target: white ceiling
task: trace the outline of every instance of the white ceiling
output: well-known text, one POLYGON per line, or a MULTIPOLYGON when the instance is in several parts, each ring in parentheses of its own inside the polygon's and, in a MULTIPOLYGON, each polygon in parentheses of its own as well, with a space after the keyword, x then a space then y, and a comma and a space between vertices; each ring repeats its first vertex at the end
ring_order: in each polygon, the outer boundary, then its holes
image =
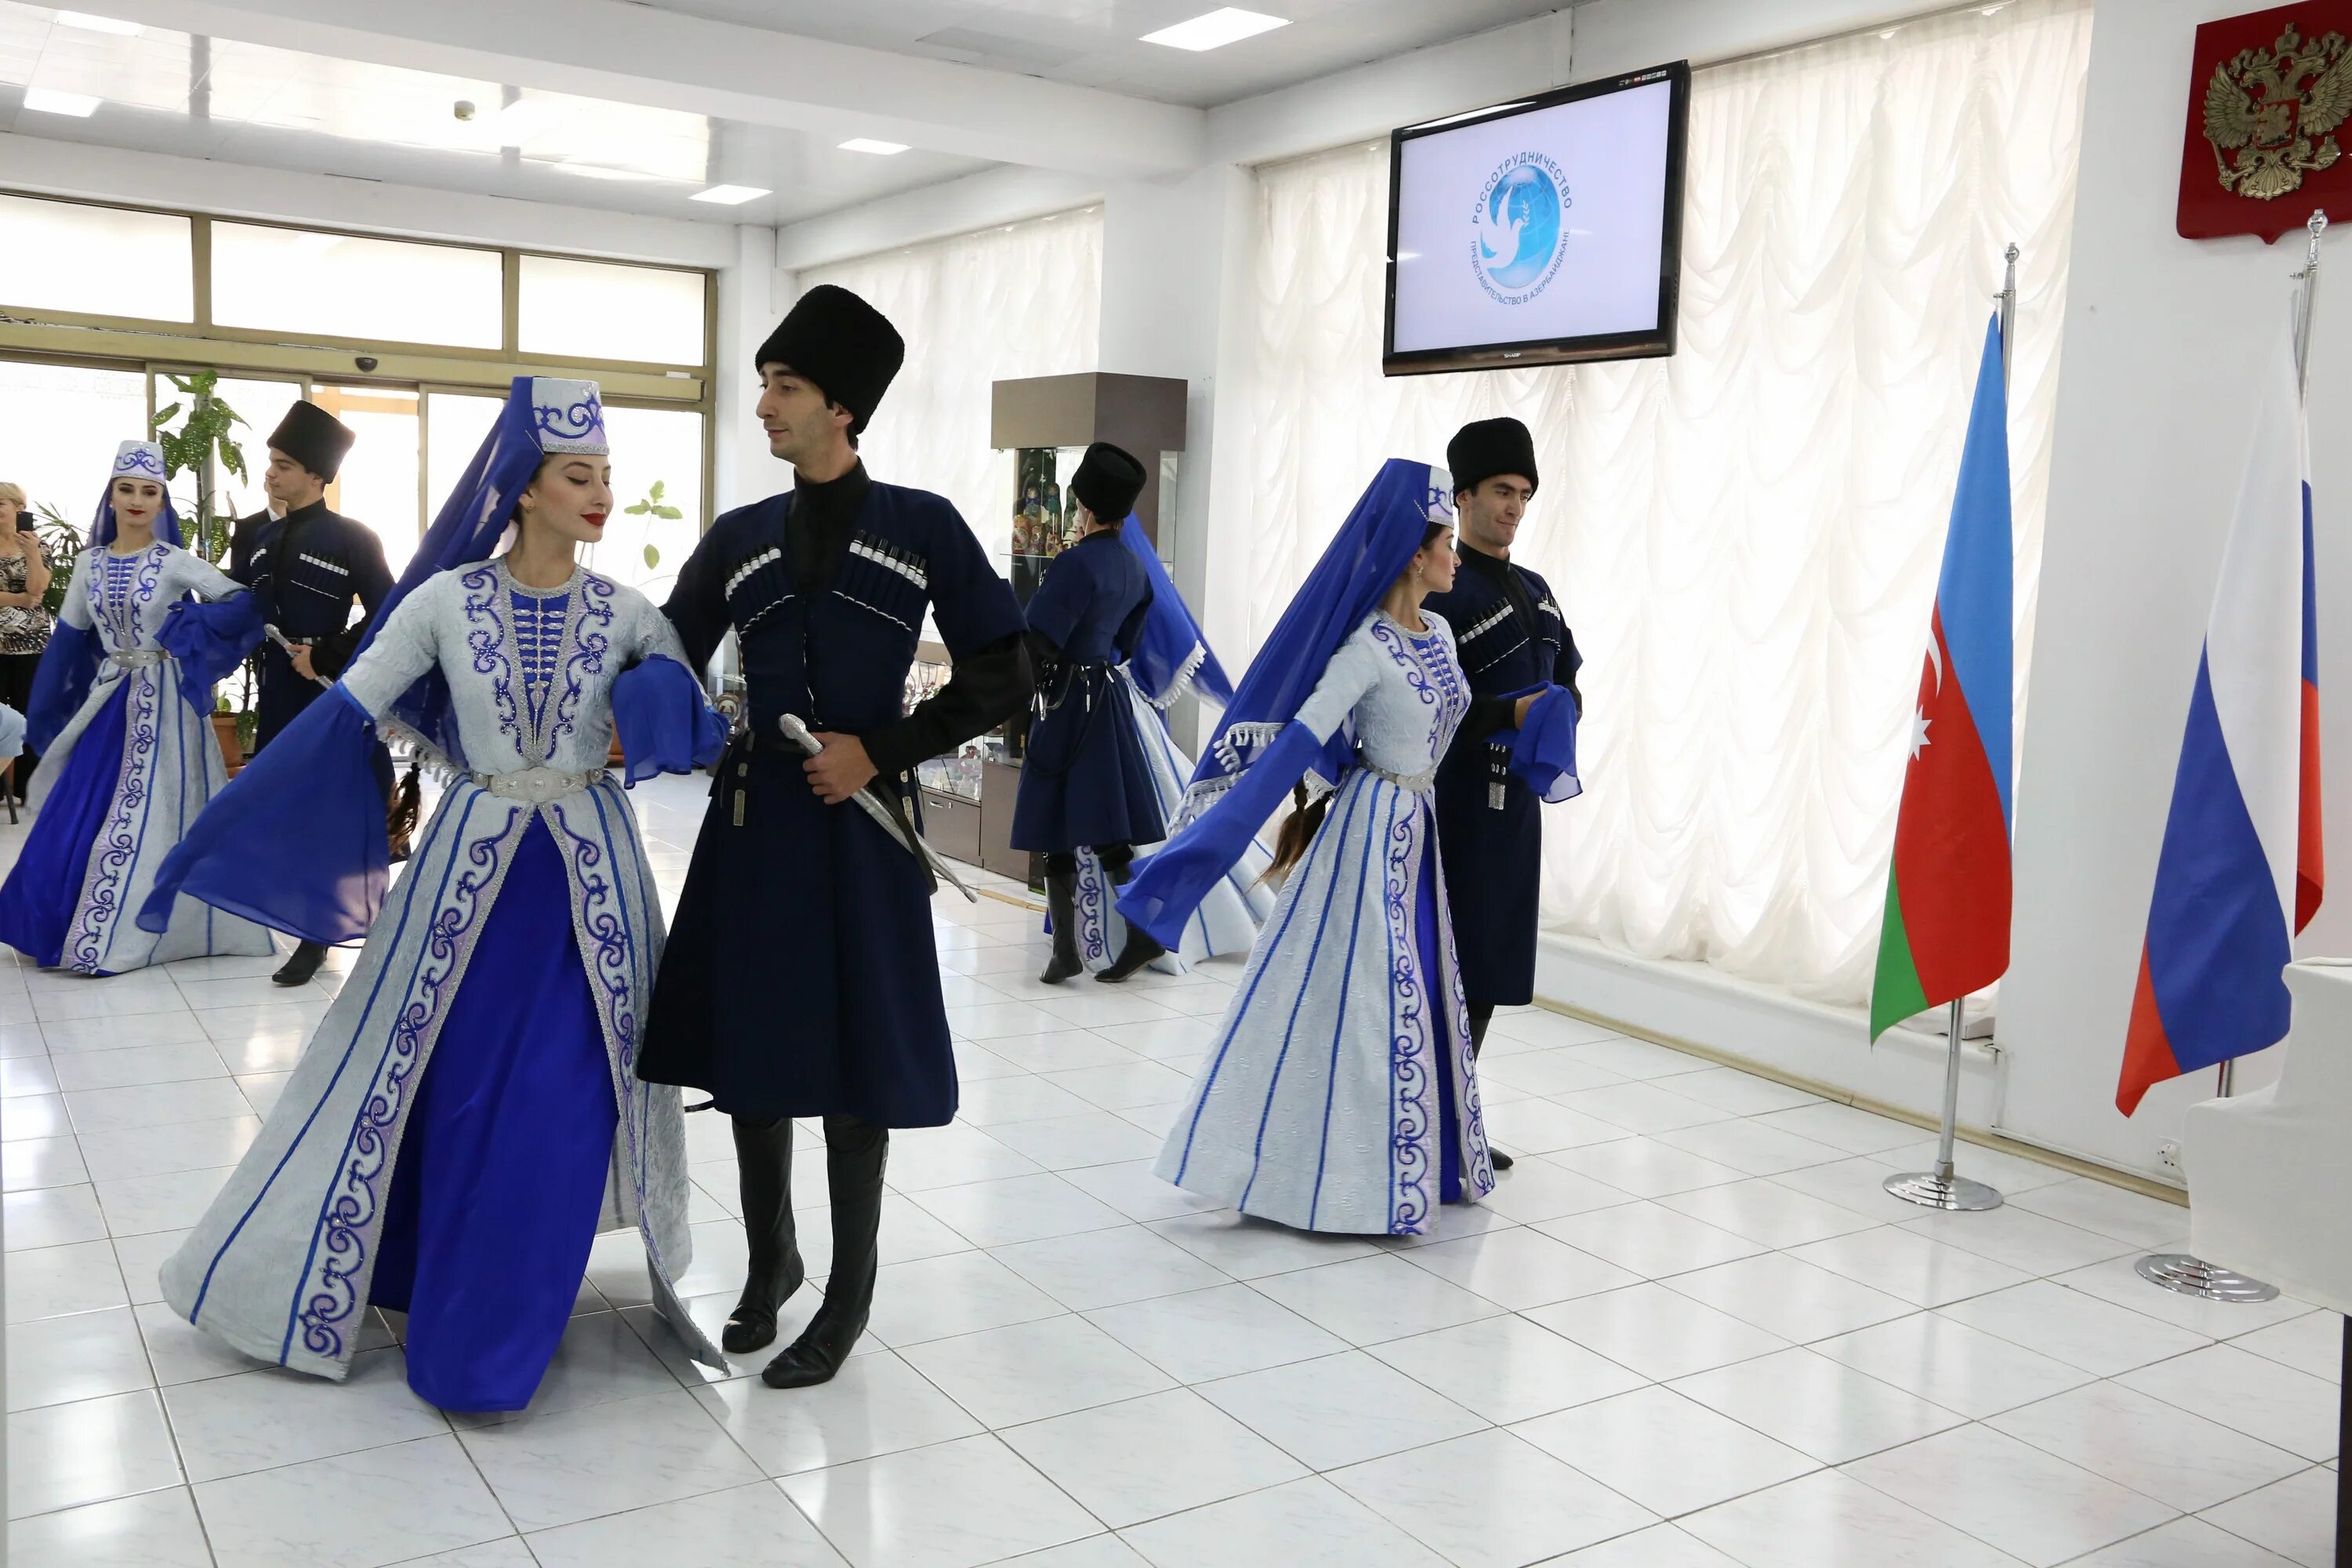
POLYGON ((0 0, 0 129, 51 139, 647 215, 730 223, 782 224, 987 168, 983 160, 916 150, 887 158, 842 152, 822 139, 787 128, 747 125, 671 110, 538 91, 516 94, 500 84, 147 27, 130 37, 57 24, 52 8, 0 0), (32 87, 98 97, 103 104, 87 120, 24 109, 24 94, 32 87), (693 192, 719 182, 768 188, 775 195, 738 207, 689 202, 693 192), (500 105, 513 99, 528 105, 530 118, 512 137, 489 127, 500 105), (457 121, 453 106, 462 99, 478 106, 473 123, 457 121))
POLYGON ((1139 41, 1143 35, 1217 8, 1226 0, 632 0, 652 8, 884 50, 985 67, 1176 104, 1211 108, 1359 65, 1570 7, 1573 0, 1241 0, 1242 8, 1286 18, 1290 25, 1218 50, 1192 53, 1139 41))
MULTIPOLYGON (((888 158, 838 151, 841 133, 689 113, 700 95, 647 78, 641 102, 611 76, 572 82, 609 96, 596 99, 353 58, 389 43, 420 63, 531 75, 541 56, 410 47, 408 38, 309 32, 318 54, 146 25, 127 35, 58 23, 54 7, 0 0, 0 130, 58 141, 712 223, 790 224, 998 165, 947 137, 888 158), (36 88, 102 100, 89 119, 26 110, 25 92, 36 88), (715 182, 766 188, 774 195, 731 209, 687 199, 715 182), (492 127, 500 105, 520 102, 528 122, 492 127), (470 123, 452 112, 460 100, 477 106, 470 123)), ((1091 87, 1162 120, 1563 8, 1572 0, 1248 0, 1249 8, 1290 18, 1290 25, 1213 52, 1192 53, 1139 42, 1143 34, 1215 8, 1219 0, 626 0, 656 30, 637 47, 658 53, 661 34, 718 21, 776 33, 775 59, 790 65, 793 37, 976 68, 980 125, 1022 133, 990 149, 999 158, 1042 146, 1048 164, 1067 142, 1046 146, 1053 129, 1017 117, 1031 77, 1058 83, 1040 100, 1091 87)), ((310 9, 246 5, 245 38, 299 33, 310 9)), ((863 103, 889 96, 890 63, 882 58, 866 87, 818 82, 863 103)), ((181 15, 170 5, 83 0, 86 4, 171 22, 181 15)), ((1106 121, 1091 120, 1079 145, 1097 146, 1106 121)), ((787 68, 770 89, 781 100, 795 92, 787 68)))

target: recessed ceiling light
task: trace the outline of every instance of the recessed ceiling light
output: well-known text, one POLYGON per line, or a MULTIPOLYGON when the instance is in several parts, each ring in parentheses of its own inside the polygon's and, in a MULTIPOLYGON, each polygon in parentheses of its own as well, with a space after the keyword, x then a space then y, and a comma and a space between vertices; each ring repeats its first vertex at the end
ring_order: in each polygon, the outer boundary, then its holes
POLYGON ((695 194, 689 199, 716 205, 740 205, 771 195, 769 189, 720 183, 695 194))
POLYGON ((138 36, 143 31, 140 24, 77 11, 61 10, 55 13, 54 19, 58 25, 96 32, 129 37, 138 36))
POLYGON ((1144 36, 1142 41, 1195 52, 1213 49, 1289 25, 1288 20, 1234 7, 1224 7, 1144 36))
POLYGON ((94 96, 40 89, 28 89, 24 95, 23 107, 29 110, 82 118, 89 118, 103 100, 94 96))
POLYGON ((878 155, 894 155, 908 150, 908 144, 867 138, 854 138, 838 144, 840 150, 878 155))

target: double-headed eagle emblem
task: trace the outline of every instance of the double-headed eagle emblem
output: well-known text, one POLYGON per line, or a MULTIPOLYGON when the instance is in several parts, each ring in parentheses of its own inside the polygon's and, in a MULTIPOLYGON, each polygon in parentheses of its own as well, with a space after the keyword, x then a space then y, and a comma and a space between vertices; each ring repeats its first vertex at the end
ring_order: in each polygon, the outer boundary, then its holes
POLYGON ((2343 154, 2334 134, 2352 114, 2352 47, 2342 33, 2329 32, 2307 43, 2290 21, 2273 48, 2250 47, 2218 66, 2205 91, 2203 133, 2213 149, 2222 188, 2252 199, 2272 200, 2300 188, 2305 174, 2331 168, 2343 154))

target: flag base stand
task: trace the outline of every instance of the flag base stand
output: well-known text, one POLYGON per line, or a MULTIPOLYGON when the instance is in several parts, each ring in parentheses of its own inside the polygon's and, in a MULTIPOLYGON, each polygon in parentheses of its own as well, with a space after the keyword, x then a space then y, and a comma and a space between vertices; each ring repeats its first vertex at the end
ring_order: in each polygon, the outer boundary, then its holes
POLYGON ((2136 1264, 2136 1272, 2146 1280, 2179 1294, 2219 1302, 2251 1304, 2274 1300, 2281 1293, 2276 1286, 2226 1269, 2219 1268, 2189 1254, 2160 1253, 2142 1257, 2136 1264))
POLYGON ((1956 1175, 1948 1163, 1937 1171, 1889 1176, 1882 1184, 1886 1192, 1895 1196, 1922 1206, 1947 1211, 1986 1211, 2003 1205, 2003 1194, 1989 1184, 1956 1175))
POLYGON ((1901 1174, 1886 1178, 1882 1186, 1892 1196, 1926 1207, 1950 1212, 1981 1212, 2000 1207, 2005 1201, 2000 1192, 1989 1184, 1956 1175, 1954 1163, 1963 1027, 1963 1002, 1958 998, 1949 1004, 1947 1068, 1937 1163, 1933 1171, 1901 1174))

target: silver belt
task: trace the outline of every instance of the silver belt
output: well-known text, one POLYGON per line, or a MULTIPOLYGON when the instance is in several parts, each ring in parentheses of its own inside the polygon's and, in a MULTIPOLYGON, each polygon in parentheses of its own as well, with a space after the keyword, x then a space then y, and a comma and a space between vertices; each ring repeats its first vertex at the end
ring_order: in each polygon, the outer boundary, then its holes
POLYGON ((1417 795, 1428 795, 1433 792, 1435 773, 1433 768, 1412 774, 1399 773, 1378 766, 1358 755, 1358 765, 1364 771, 1417 795))
POLYGON ((500 798, 541 805, 591 788, 606 776, 603 767, 576 773, 541 765, 502 774, 472 771, 467 775, 478 786, 500 798))
POLYGON ((163 661, 169 656, 162 649, 135 648, 111 652, 108 656, 111 662, 125 669, 153 667, 163 661))

